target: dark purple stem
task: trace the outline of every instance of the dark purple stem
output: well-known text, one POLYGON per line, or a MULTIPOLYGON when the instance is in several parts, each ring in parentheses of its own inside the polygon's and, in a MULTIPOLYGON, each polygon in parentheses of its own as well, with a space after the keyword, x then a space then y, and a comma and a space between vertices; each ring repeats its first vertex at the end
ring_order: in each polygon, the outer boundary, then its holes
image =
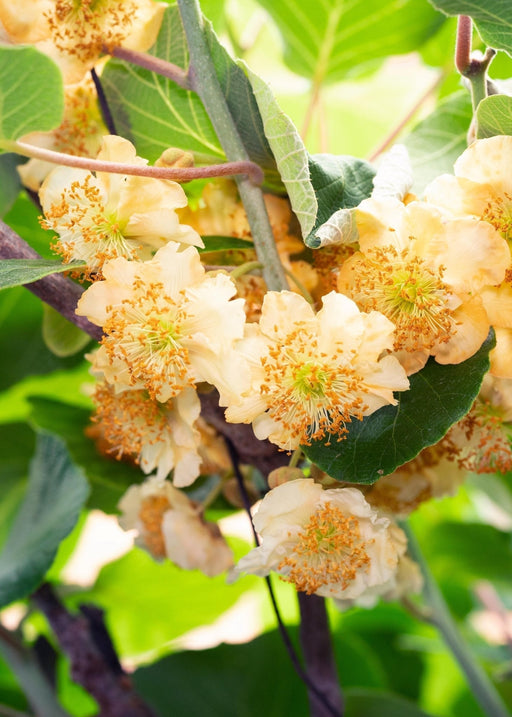
POLYGON ((455 57, 455 65, 458 72, 465 77, 471 63, 472 31, 472 21, 469 16, 461 15, 458 18, 455 57))
POLYGON ((102 85, 94 67, 91 70, 91 75, 96 91, 98 99, 98 102, 102 118, 110 134, 117 135, 115 123, 102 85))
POLYGON ((91 634, 90 624, 85 617, 71 614, 59 601, 50 585, 44 583, 32 596, 32 600, 46 617, 63 651, 70 658, 72 679, 86 689, 99 704, 101 717, 157 717, 152 709, 135 693, 129 676, 112 669, 111 665, 105 659, 91 634))
POLYGON ((315 691, 309 690, 309 697, 311 712, 311 717, 330 717, 334 714, 343 715, 344 711, 343 698, 339 682, 325 602, 324 598, 314 594, 308 595, 302 592, 298 592, 298 599, 301 617, 300 628, 301 643, 307 671, 310 678, 317 688, 315 691), (318 690, 321 694, 323 699, 319 699, 318 690))
POLYGON ((106 51, 111 55, 117 58, 131 63, 172 80, 179 86, 184 89, 191 89, 187 71, 174 64, 143 52, 117 46, 106 51))
MULTIPOLYGON (((80 317, 75 314, 76 305, 83 292, 82 288, 69 279, 65 278, 62 274, 53 274, 37 281, 24 285, 27 289, 97 341, 101 340, 102 334, 102 329, 88 321, 85 317, 80 317)), ((0 259, 40 259, 43 258, 9 227, 4 222, 0 221, 0 259)))

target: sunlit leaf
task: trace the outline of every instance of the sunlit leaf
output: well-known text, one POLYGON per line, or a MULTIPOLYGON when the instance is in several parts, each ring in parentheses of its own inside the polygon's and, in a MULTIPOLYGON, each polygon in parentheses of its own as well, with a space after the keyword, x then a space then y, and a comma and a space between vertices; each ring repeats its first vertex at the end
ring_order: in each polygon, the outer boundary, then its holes
POLYGON ((442 24, 443 18, 421 0, 355 0, 347 4, 341 0, 326 0, 316 3, 305 3, 300 0, 258 0, 276 22, 283 37, 285 45, 285 61, 292 70, 319 83, 337 81, 349 76, 362 65, 389 55, 409 52, 428 39, 442 24))
POLYGON ((62 441, 48 434, 39 434, 36 453, 31 463, 29 480, 25 497, 14 521, 0 557, 0 607, 25 596, 38 585, 54 559, 59 543, 73 529, 89 491, 88 484, 81 470, 74 466, 62 441))
POLYGON ((477 122, 477 136, 479 139, 499 135, 512 135, 512 97, 505 95, 493 95, 486 98, 479 103, 476 114, 477 122))
POLYGON ((440 365, 431 357, 424 369, 410 377, 410 389, 399 393, 397 406, 386 406, 360 421, 355 420, 347 425, 348 435, 338 443, 334 438, 330 446, 318 441, 304 448, 306 455, 330 476, 338 480, 356 483, 372 483, 413 458, 425 447, 434 444, 444 436, 450 426, 464 416, 469 410, 478 392, 484 375, 489 367, 488 353, 495 343, 491 334, 478 352, 465 362, 453 365, 440 365))
POLYGON ((8 141, 16 140, 31 132, 51 130, 59 125, 62 119, 64 108, 64 97, 62 76, 58 67, 48 56, 31 46, 9 46, 4 44, 0 46, 0 148, 8 141))

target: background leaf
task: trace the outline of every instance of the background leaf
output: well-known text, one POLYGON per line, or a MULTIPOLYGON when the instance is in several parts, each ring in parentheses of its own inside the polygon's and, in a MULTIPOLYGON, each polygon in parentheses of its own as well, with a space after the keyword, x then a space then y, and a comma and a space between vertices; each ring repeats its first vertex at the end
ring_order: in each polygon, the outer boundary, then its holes
POLYGON ((346 692, 346 711, 347 717, 430 717, 427 713, 417 707, 415 704, 395 695, 364 690, 351 689, 346 692))
POLYGON ((469 15, 475 22, 482 40, 492 48, 506 50, 510 55, 512 52, 512 12, 508 0, 485 0, 485 2, 476 2, 472 0, 430 0, 434 6, 448 15, 469 15))
POLYGON ((23 161, 20 156, 12 153, 5 153, 0 155, 0 217, 3 217, 10 209, 14 203, 17 197, 21 187, 21 180, 16 168, 19 163, 23 161))
POLYGON ((404 142, 410 155, 414 178, 413 191, 420 195, 428 183, 441 173, 452 173, 454 162, 467 147, 467 136, 472 117, 472 107, 469 93, 464 91, 450 96, 438 105, 435 111, 422 121, 405 137, 404 142))
POLYGON ((318 442, 303 448, 308 458, 334 479, 355 483, 374 483, 379 477, 386 475, 413 458, 425 447, 434 444, 444 436, 450 426, 464 416, 469 410, 479 390, 483 377, 489 366, 488 354, 495 342, 490 336, 475 355, 463 363, 452 365, 440 365, 431 357, 424 369, 410 377, 410 389, 399 394, 397 406, 386 406, 361 420, 347 424, 348 432, 346 439, 328 445, 318 442))
POLYGON ((318 84, 337 81, 353 74, 355 69, 371 61, 382 59, 388 55, 404 53, 414 50, 437 31, 444 19, 422 0, 356 0, 347 4, 341 0, 327 0, 317 3, 305 3, 300 0, 258 0, 276 22, 285 42, 285 63, 295 72, 311 79, 318 84))
POLYGON ((83 350, 91 341, 91 337, 74 324, 73 324, 46 303, 43 307, 43 322, 42 329, 44 342, 51 352, 60 357, 65 357, 72 356, 83 350))
POLYGON ((83 262, 74 262, 67 264, 63 264, 58 260, 22 259, 4 259, 0 261, 0 290, 30 283, 49 275, 88 266, 83 262))
POLYGON ((48 434, 41 434, 38 438, 35 455, 30 466, 30 472, 26 495, 12 526, 0 557, 0 607, 25 596, 37 586, 52 563, 61 540, 70 532, 77 521, 83 504, 87 497, 89 490, 84 474, 73 465, 62 441, 48 434))
POLYGON ((20 139, 23 135, 36 131, 48 131, 58 126, 61 122, 64 109, 64 97, 62 76, 58 66, 46 55, 31 46, 13 46, 1 45, 0 50, 0 148, 4 141, 20 139))
POLYGON ((477 122, 477 136, 479 139, 499 135, 512 135, 512 97, 505 95, 493 95, 486 98, 479 103, 476 114, 477 122))

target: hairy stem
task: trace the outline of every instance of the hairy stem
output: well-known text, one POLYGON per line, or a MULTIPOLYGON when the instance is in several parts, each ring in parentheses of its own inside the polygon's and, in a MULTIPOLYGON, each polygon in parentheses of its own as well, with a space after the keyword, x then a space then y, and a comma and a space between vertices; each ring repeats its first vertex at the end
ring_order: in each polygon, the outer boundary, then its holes
MULTIPOLYGON (((233 161, 248 161, 248 155, 243 144, 221 88, 207 44, 202 15, 197 0, 177 0, 189 48, 190 62, 188 73, 190 84, 200 97, 210 118, 228 160, 233 161)), ((237 182, 240 195, 246 211, 258 258, 263 265, 263 275, 268 289, 277 291, 288 288, 275 243, 261 190, 244 177, 238 177, 237 182)))
POLYGON ((412 557, 419 563, 424 579, 423 597, 430 611, 428 615, 428 622, 437 628, 442 638, 458 663, 466 678, 473 694, 487 717, 510 717, 508 711, 496 689, 482 667, 475 660, 469 647, 465 642, 459 632, 451 615, 445 600, 428 566, 410 526, 404 523, 402 526, 408 537, 408 549, 412 557))
POLYGON ((472 34, 472 21, 470 17, 461 14, 458 20, 455 57, 455 65, 460 74, 468 80, 470 85, 473 109, 475 113, 481 100, 485 99, 488 95, 487 84, 487 71, 491 62, 497 52, 491 48, 487 48, 483 56, 479 53, 471 54, 472 34))
POLYGON ((6 141, 3 147, 9 151, 29 157, 40 159, 60 165, 69 166, 94 171, 172 180, 186 182, 194 179, 224 176, 246 175, 248 185, 259 184, 263 181, 263 172, 258 165, 248 160, 228 162, 222 164, 188 168, 164 167, 141 165, 134 165, 104 161, 57 152, 18 141, 6 141))
POLYGON ((465 15, 458 16, 455 56, 455 64, 457 71, 464 76, 470 65, 471 59, 472 35, 472 21, 470 17, 465 15))
POLYGON ((186 71, 174 64, 146 53, 117 46, 110 50, 109 54, 117 58, 131 63, 170 79, 183 89, 191 89, 186 71))
MULTIPOLYGON (((53 274, 37 281, 24 285, 27 289, 97 341, 101 340, 102 334, 102 329, 88 321, 85 317, 77 316, 75 312, 76 305, 83 292, 81 287, 61 274, 53 274)), ((4 222, 0 221, 0 259, 40 259, 43 258, 9 227, 4 222)))

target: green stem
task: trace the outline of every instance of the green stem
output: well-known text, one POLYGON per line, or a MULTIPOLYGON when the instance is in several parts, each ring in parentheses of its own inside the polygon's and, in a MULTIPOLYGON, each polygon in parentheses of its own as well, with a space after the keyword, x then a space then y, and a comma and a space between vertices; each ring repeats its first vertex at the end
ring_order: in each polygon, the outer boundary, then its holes
POLYGON ((465 675, 473 694, 487 717, 511 717, 496 689, 484 670, 475 660, 469 648, 458 631, 444 598, 428 566, 410 526, 404 523, 402 526, 408 537, 408 549, 412 558, 418 562, 421 568, 424 580, 423 596, 431 612, 427 621, 436 627, 465 675))
POLYGON ((230 272, 230 277, 234 280, 239 278, 242 276, 255 270, 262 269, 264 265, 259 261, 249 261, 251 262, 246 262, 238 266, 230 272))
MULTIPOLYGON (((218 79, 206 39, 202 14, 197 0, 177 0, 187 40, 190 57, 188 75, 190 84, 200 97, 211 120, 220 142, 229 161, 248 161, 248 156, 228 106, 218 79)), ((239 192, 246 211, 258 258, 263 265, 263 275, 268 289, 278 291, 288 288, 286 280, 277 251, 261 189, 253 184, 247 177, 237 177, 237 183, 239 192)))
POLYGON ((0 626, 0 653, 19 681, 29 702, 39 717, 69 717, 68 713, 62 709, 50 684, 42 672, 33 653, 21 644, 13 633, 0 626))

